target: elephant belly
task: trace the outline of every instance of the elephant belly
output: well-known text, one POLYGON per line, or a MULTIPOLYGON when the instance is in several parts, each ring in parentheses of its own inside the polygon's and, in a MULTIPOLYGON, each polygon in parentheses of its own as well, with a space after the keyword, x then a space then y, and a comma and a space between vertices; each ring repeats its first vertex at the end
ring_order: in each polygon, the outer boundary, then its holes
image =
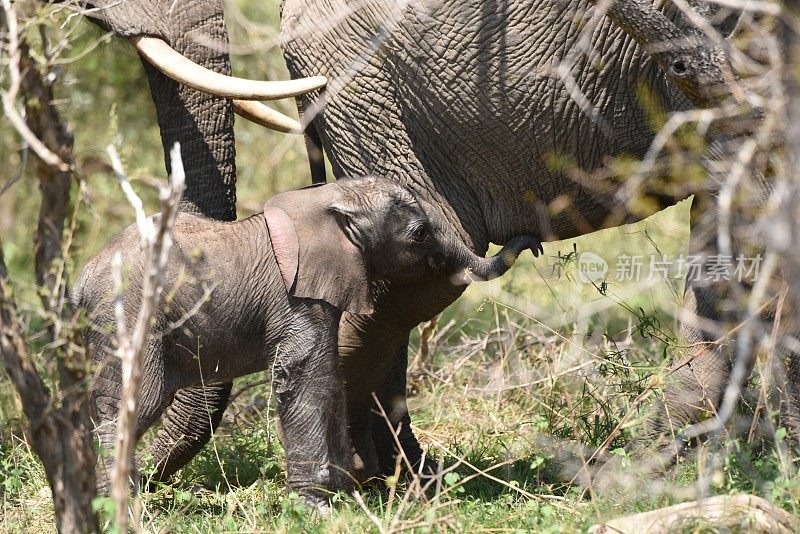
POLYGON ((210 382, 226 382, 238 377, 269 369, 269 352, 264 341, 264 332, 256 331, 229 329, 213 320, 209 320, 200 325, 193 324, 181 334, 166 339, 164 344, 166 368, 170 370, 166 375, 176 377, 174 386, 178 388, 210 382))
POLYGON ((265 301, 262 305, 255 306, 252 301, 240 302, 232 291, 220 292, 231 297, 228 299, 212 298, 201 307, 174 306, 175 311, 189 308, 191 316, 185 320, 187 313, 171 313, 167 324, 175 324, 184 317, 185 323, 165 337, 163 355, 168 367, 174 369, 173 376, 184 382, 179 386, 197 385, 203 382, 226 382, 238 377, 269 369, 276 348, 284 337, 286 324, 291 320, 291 313, 285 292, 265 301))
POLYGON ((169 270, 170 282, 165 289, 166 293, 175 293, 174 300, 163 309, 165 314, 163 358, 185 385, 196 385, 202 382, 224 382, 269 368, 274 347, 283 337, 285 325, 273 318, 280 317, 291 318, 291 307, 265 230, 262 235, 237 244, 233 237, 222 235, 216 237, 225 244, 204 245, 202 254, 191 254, 192 249, 185 245, 175 258, 176 268, 169 270), (224 254, 228 259, 224 261, 219 257, 224 254))

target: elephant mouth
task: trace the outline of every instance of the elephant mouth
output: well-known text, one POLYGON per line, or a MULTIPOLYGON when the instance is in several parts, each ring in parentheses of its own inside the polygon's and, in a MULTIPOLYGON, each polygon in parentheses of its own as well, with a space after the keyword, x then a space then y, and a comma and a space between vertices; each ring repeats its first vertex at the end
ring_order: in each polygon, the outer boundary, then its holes
POLYGON ((438 273, 443 273, 459 269, 458 265, 454 265, 450 258, 440 253, 432 252, 426 256, 426 267, 429 272, 438 273))
POLYGON ((268 128, 282 132, 298 134, 303 132, 304 128, 303 124, 259 102, 261 100, 272 100, 299 96, 323 88, 328 80, 322 76, 316 76, 294 80, 268 81, 253 80, 220 74, 195 63, 173 49, 164 41, 156 37, 138 36, 129 39, 139 54, 169 78, 205 93, 220 97, 233 99, 234 111, 242 117, 268 128))

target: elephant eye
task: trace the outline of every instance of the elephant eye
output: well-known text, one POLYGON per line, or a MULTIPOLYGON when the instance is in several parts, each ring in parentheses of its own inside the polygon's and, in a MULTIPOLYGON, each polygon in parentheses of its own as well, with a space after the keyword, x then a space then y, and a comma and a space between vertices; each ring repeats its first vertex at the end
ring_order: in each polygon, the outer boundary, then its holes
POLYGON ((426 224, 421 224, 411 229, 411 236, 413 240, 417 242, 421 242, 425 240, 429 235, 429 230, 426 224))

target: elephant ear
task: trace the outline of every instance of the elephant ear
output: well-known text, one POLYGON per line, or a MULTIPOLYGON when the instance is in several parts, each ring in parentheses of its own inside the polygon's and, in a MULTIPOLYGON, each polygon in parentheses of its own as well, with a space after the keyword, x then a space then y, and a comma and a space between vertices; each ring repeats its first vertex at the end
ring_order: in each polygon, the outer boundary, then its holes
POLYGON ((337 203, 337 190, 327 190, 336 186, 330 185, 287 192, 276 196, 265 205, 264 213, 273 249, 284 284, 289 295, 296 297, 323 300, 343 311, 355 314, 368 314, 373 312, 373 303, 370 280, 362 253, 343 230, 330 206, 337 203))
POLYGON ((294 225, 288 216, 282 209, 275 207, 267 207, 264 211, 273 251, 287 292, 291 294, 297 276, 299 257, 299 241, 294 225))

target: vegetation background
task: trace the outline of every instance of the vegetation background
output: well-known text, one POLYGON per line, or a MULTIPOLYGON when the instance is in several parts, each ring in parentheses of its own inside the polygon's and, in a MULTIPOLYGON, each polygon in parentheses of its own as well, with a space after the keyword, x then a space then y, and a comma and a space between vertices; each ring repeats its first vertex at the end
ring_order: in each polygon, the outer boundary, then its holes
MULTIPOLYGON (((800 500, 800 476, 773 442, 784 439, 779 428, 770 439, 741 439, 728 444, 724 461, 713 463, 706 448, 695 449, 668 477, 669 484, 599 499, 564 476, 565 450, 587 459, 600 444, 617 454, 636 428, 646 399, 659 394, 659 376, 676 341, 673 323, 683 290, 680 278, 647 277, 649 258, 673 258, 687 251, 689 201, 639 223, 545 246, 545 255, 535 260, 524 256, 504 279, 472 285, 465 296, 413 337, 410 405, 417 434, 432 456, 444 463, 439 485, 421 492, 418 481, 392 477, 360 492, 363 498, 342 498, 329 518, 310 517, 294 496, 284 494, 282 450, 275 436, 268 376, 253 376, 239 380, 233 390, 240 391, 211 447, 179 474, 177 482, 144 495, 147 530, 199 532, 244 531, 397 531, 406 529, 472 531, 579 531, 603 518, 654 508, 696 496, 700 474, 709 477, 712 493, 759 493, 795 513, 800 500), (580 253, 594 252, 609 264, 607 281, 583 282, 579 273, 580 253), (645 263, 639 283, 618 283, 615 275, 621 256, 641 256, 645 263)), ((81 181, 73 184, 77 218, 69 256, 69 272, 74 275, 106 241, 134 220, 108 164, 104 147, 114 144, 149 213, 158 210, 154 191, 138 178, 164 178, 163 153, 145 77, 133 48, 88 23, 47 9, 38 14, 51 24, 65 26, 70 37, 69 53, 60 58, 59 107, 75 134, 75 155, 81 181)), ((42 336, 33 273, 32 241, 40 199, 32 160, 24 163, 15 131, 0 120, 0 186, 22 169, 21 177, 0 196, 0 235, 30 341, 42 336)), ((12 532, 53 531, 52 509, 44 473, 24 439, 18 403, 8 380, 0 370, 0 530, 12 532)), ((236 118, 239 216, 253 214, 274 193, 311 182, 301 138, 268 131, 236 118)), ((228 3, 227 19, 231 33, 234 73, 254 79, 288 78, 278 42, 279 1, 234 0, 228 3)), ((294 103, 279 102, 281 111, 295 116, 294 103)))

